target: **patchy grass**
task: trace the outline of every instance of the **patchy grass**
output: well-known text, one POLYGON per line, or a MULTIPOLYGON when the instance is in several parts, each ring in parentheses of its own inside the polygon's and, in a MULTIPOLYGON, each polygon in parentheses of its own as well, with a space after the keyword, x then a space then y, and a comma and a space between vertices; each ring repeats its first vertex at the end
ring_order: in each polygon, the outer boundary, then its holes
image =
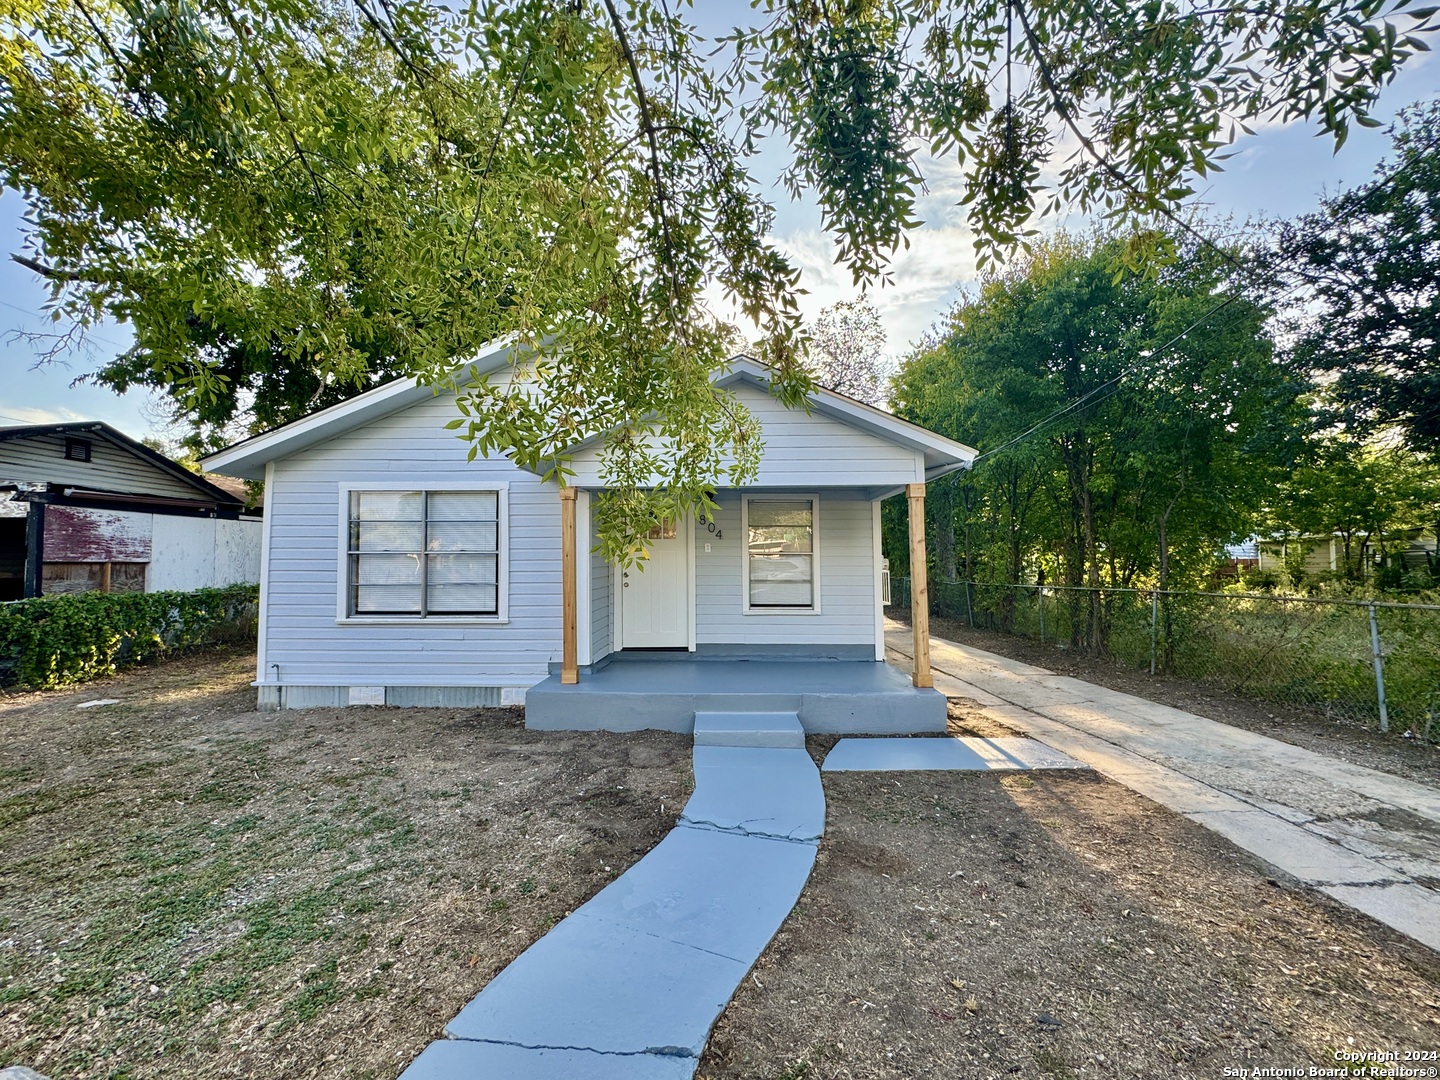
POLYGON ((629 865, 672 827, 690 785, 688 739, 654 733, 631 736, 527 733, 516 710, 315 710, 274 715, 254 712, 251 656, 224 650, 138 672, 75 692, 11 696, 0 713, 0 1065, 25 1062, 55 1077, 395 1076, 484 983, 549 927, 629 865), (96 697, 120 697, 120 705, 78 711, 74 705, 96 697))

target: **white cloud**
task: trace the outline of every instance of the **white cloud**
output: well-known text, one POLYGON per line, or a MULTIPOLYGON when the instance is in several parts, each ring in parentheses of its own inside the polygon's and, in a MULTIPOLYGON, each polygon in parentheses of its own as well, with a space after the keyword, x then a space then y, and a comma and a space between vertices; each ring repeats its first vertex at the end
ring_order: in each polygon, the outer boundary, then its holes
POLYGON ((16 423, 38 425, 85 421, 90 418, 65 408, 51 409, 12 404, 4 399, 0 399, 0 424, 12 424, 16 423))

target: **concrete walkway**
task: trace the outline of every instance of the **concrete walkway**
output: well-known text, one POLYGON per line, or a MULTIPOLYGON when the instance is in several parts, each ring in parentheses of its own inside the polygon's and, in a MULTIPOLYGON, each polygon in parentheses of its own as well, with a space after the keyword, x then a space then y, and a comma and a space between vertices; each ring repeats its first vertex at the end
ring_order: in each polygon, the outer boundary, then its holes
POLYGON ((793 714, 746 714, 747 724, 717 713, 694 749, 695 789, 677 827, 636 864, 543 937, 492 980, 446 1028, 447 1040, 432 1043, 402 1075, 402 1080, 687 1080, 692 1077, 713 1023, 793 907, 811 871, 824 823, 825 806, 819 773, 805 749, 798 717, 793 714))
MULTIPOLYGON (((970 699, 998 721, 1094 767, 1097 771, 1213 830, 1275 868, 1439 951, 1440 945, 1440 788, 1350 764, 1271 738, 973 648, 932 637, 931 654, 936 688, 949 697, 970 699)), ((898 663, 909 663, 913 647, 909 628, 894 622, 887 625, 887 645, 898 663)))

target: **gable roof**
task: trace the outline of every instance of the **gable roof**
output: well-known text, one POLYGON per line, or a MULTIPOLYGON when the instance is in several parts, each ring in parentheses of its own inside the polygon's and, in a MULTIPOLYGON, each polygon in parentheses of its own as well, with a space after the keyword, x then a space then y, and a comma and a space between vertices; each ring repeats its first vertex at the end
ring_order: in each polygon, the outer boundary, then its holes
MULTIPOLYGON (((51 424, 0 427, 0 443, 47 436, 78 437, 102 440, 194 491, 198 498, 226 506, 244 506, 245 500, 236 496, 104 422, 83 421, 51 424)), ((34 482, 49 482, 55 480, 53 476, 37 475, 34 482)), ((124 495, 132 492, 106 492, 124 495)))
MULTIPOLYGON (((294 454, 428 399, 445 387, 419 383, 415 378, 396 380, 291 423, 247 439, 201 459, 202 467, 250 479, 263 479, 265 463, 294 454)), ((818 388, 807 396, 810 409, 890 442, 924 454, 927 480, 969 467, 977 455, 977 450, 829 389, 818 388)), ((742 355, 732 359, 714 378, 715 385, 726 388, 745 384, 770 392, 770 368, 751 357, 742 355)), ((515 353, 509 340, 488 345, 476 359, 462 367, 457 374, 487 375, 511 363, 515 353)), ((569 449, 577 450, 598 440, 599 436, 569 449)))

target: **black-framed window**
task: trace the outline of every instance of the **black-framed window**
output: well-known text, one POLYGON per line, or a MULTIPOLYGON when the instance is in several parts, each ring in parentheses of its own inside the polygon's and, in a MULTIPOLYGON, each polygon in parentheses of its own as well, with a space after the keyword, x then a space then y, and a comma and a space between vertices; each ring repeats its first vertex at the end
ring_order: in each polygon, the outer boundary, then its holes
POLYGON ((352 616, 498 616, 500 595, 500 496, 498 491, 359 491, 350 491, 348 558, 348 613, 352 616))
POLYGON ((811 498, 755 498, 747 501, 747 573, 748 603, 750 609, 813 609, 815 605, 815 500, 811 498))

